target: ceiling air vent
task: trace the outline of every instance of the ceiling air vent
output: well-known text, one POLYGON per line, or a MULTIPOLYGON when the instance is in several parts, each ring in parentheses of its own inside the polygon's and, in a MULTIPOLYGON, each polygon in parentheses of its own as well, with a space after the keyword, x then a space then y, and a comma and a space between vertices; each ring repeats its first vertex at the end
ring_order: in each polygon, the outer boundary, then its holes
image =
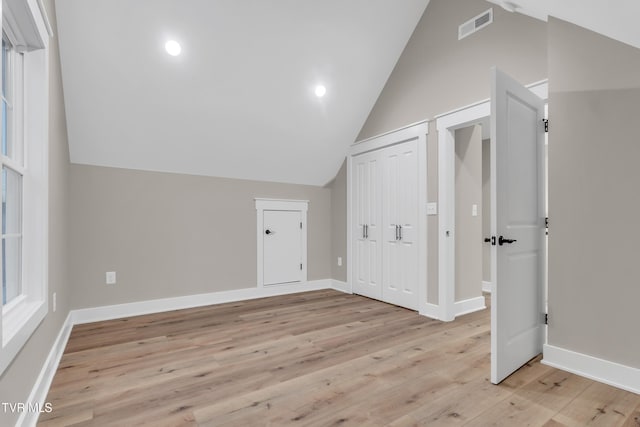
POLYGON ((475 17, 460 25, 458 33, 458 39, 460 40, 468 36, 489 25, 493 22, 493 9, 490 9, 485 12, 475 17))

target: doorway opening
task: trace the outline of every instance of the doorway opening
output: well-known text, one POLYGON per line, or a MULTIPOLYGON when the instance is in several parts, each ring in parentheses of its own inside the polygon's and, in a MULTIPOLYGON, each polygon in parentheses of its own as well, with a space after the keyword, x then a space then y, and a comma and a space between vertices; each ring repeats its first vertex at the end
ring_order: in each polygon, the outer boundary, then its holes
MULTIPOLYGON (((436 125, 438 132, 438 197, 439 201, 438 260, 438 292, 439 320, 452 321, 457 316, 485 308, 483 300, 481 305, 479 298, 459 299, 456 294, 456 240, 461 231, 456 232, 456 214, 469 216, 473 215, 473 203, 462 206, 456 206, 457 191, 456 186, 456 161, 457 135, 459 141, 463 131, 474 126, 482 127, 482 194, 478 209, 478 216, 482 216, 482 237, 480 243, 482 247, 482 277, 478 285, 482 292, 491 292, 493 285, 491 274, 491 242, 483 241, 490 237, 490 173, 490 128, 491 108, 490 101, 486 100, 437 116, 436 125)), ((526 86, 527 88, 544 100, 548 100, 548 85, 546 80, 526 86)), ((459 296, 469 296, 462 291, 459 296)), ((545 281, 545 305, 546 303, 546 279, 545 281)), ((466 289, 472 289, 470 284, 466 289)))

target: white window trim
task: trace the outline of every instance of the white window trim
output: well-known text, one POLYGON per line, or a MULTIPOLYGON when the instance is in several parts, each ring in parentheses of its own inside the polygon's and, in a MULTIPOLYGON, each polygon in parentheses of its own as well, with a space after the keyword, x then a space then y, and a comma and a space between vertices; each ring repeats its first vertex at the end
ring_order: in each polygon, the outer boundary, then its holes
POLYGON ((18 42, 13 44, 24 52, 24 103, 21 107, 25 113, 23 119, 24 138, 23 213, 23 269, 22 284, 23 294, 0 310, 0 376, 5 371, 47 314, 48 308, 48 158, 48 42, 52 32, 43 7, 39 0, 4 0, 0 12, 3 28, 8 35, 18 42), (23 8, 22 13, 14 13, 18 8, 23 8), (24 20, 16 20, 19 15, 24 20))

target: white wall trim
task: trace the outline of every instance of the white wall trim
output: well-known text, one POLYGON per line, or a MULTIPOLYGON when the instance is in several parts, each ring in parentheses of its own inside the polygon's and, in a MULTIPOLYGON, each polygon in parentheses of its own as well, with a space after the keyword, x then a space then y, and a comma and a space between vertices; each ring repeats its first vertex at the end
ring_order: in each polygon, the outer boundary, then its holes
POLYGON ((381 133, 377 135, 353 142, 352 146, 360 144, 386 136, 406 129, 411 128, 417 125, 423 125, 428 124, 429 119, 423 120, 403 126, 396 129, 381 133))
POLYGON ((492 293, 492 282, 490 281, 483 281, 482 284, 482 292, 492 293))
POLYGON ((346 282, 341 281, 333 279, 331 281, 331 288, 335 290, 349 294, 353 294, 348 283, 346 282))
POLYGON ((545 344, 543 350, 543 358, 541 363, 549 366, 569 372, 628 391, 638 394, 640 394, 640 369, 635 368, 576 352, 551 345, 545 344))
MULTIPOLYGON (((45 409, 45 400, 63 354, 73 326, 73 317, 71 311, 65 320, 38 376, 35 382, 31 392, 26 402, 33 404, 37 404, 41 411, 45 409)), ((36 425, 40 414, 39 412, 23 411, 19 417, 16 425, 19 426, 31 427, 36 425)))
POLYGON ((303 283, 276 285, 261 288, 257 287, 208 293, 142 301, 129 303, 74 310, 73 315, 73 324, 80 324, 162 312, 234 302, 266 297, 333 288, 331 279, 323 279, 303 283))
POLYGON ((415 140, 421 135, 427 136, 429 129, 429 125, 427 120, 410 125, 370 138, 353 143, 350 148, 350 156, 353 156, 382 148, 387 146, 399 144, 411 140, 415 140))
POLYGON ((307 252, 307 215, 309 200, 303 200, 273 199, 261 198, 255 198, 255 206, 257 213, 257 284, 259 288, 265 286, 264 281, 264 210, 289 211, 296 211, 300 212, 302 225, 301 240, 301 261, 302 265, 301 278, 301 283, 307 282, 308 267, 307 252))
MULTIPOLYGON (((548 79, 544 79, 539 81, 531 83, 525 86, 537 95, 546 101, 548 98, 548 79)), ((490 102, 489 97, 480 101, 460 107, 454 109, 434 116, 434 119, 438 119, 452 114, 460 111, 469 109, 478 105, 486 102, 490 102)))
POLYGON ((441 312, 439 306, 434 304, 428 303, 424 303, 420 309, 419 314, 432 319, 439 320, 441 319, 439 317, 441 312))
POLYGON ((454 302, 454 317, 460 316, 485 309, 486 309, 485 301, 485 297, 479 296, 481 297, 477 297, 465 300, 454 302))

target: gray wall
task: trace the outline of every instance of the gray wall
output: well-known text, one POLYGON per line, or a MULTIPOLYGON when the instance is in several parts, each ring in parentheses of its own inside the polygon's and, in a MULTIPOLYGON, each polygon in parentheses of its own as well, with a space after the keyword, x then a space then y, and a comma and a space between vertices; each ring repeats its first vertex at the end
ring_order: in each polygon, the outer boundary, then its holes
POLYGON ((482 176, 482 129, 480 125, 475 125, 455 131, 455 265, 455 301, 460 301, 481 296, 482 272, 482 176), (477 205, 478 215, 472 217, 472 208, 473 204, 477 205))
POLYGON ((74 288, 72 308, 81 308, 252 287, 256 286, 257 267, 255 198, 309 199, 308 224, 308 280, 331 279, 331 192, 329 188, 120 169, 91 166, 71 165, 71 223, 70 253, 73 264, 71 278, 74 288), (105 285, 105 271, 117 271, 117 285, 105 285))
POLYGON ((331 191, 331 271, 331 278, 337 280, 347 282, 347 190, 347 176, 346 172, 347 168, 347 164, 345 160, 333 181, 328 186, 331 191), (342 256, 342 266, 337 266, 337 258, 342 256))
POLYGON ((640 369, 640 345, 637 316, 640 297, 638 262, 640 258, 640 225, 638 221, 640 202, 638 195, 640 148, 637 123, 640 100, 640 50, 625 45, 559 20, 549 19, 549 82, 550 86, 549 181, 549 344, 634 367, 640 369))
MULTIPOLYGON (((69 160, 65 113, 64 108, 57 41, 55 37, 50 40, 49 123, 50 158, 49 165, 49 293, 49 313, 10 366, 0 377, 0 402, 26 402, 37 377, 69 311, 69 302, 70 294, 68 274, 67 240, 68 230, 68 182, 69 160), (57 292, 57 311, 52 313, 51 294, 57 292)), ((14 425, 19 414, 6 413, 0 409, 0 425, 5 426, 14 425)), ((44 4, 55 33, 56 25, 53 0, 45 0, 44 4)))
MULTIPOLYGON (((363 127, 357 139, 364 139, 421 120, 430 119, 439 114, 488 98, 490 94, 489 69, 495 65, 523 83, 531 83, 547 78, 547 35, 545 23, 519 14, 507 12, 500 7, 482 0, 431 0, 428 6, 363 127), (495 23, 469 37, 458 42, 457 31, 459 24, 493 7, 495 23)), ((438 303, 438 216, 428 216, 428 302, 438 303)), ((434 202, 438 200, 437 189, 437 132, 435 128, 435 121, 431 121, 428 139, 428 200, 434 202)))
MULTIPOLYGON (((491 195, 490 178, 491 174, 490 161, 490 139, 486 139, 482 141, 482 230, 483 238, 491 236, 491 195)), ((487 243, 483 243, 482 256, 483 262, 483 281, 491 282, 491 245, 487 243)))

